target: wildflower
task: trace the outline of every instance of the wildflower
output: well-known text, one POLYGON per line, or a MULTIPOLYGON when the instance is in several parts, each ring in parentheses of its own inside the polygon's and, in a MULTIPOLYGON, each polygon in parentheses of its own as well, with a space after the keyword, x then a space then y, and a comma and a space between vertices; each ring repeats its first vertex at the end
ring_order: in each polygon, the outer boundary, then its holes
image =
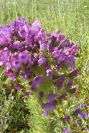
POLYGON ((40 65, 44 64, 46 61, 46 60, 45 56, 44 56, 40 54, 39 56, 38 63, 40 65))
POLYGON ((75 115, 77 115, 81 113, 81 110, 80 109, 76 109, 74 112, 75 115))
POLYGON ((55 100, 56 99, 56 95, 54 93, 50 93, 48 96, 48 99, 50 102, 55 100))
POLYGON ((41 85, 43 81, 43 77, 44 76, 40 75, 38 76, 37 76, 33 79, 31 87, 32 90, 35 90, 38 86, 39 88, 40 83, 41 85))
POLYGON ((76 93, 76 88, 72 88, 71 90, 70 88, 70 91, 72 94, 76 93))
POLYGON ((72 87, 73 83, 73 81, 71 81, 67 83, 66 88, 68 88, 68 89, 72 87))
POLYGON ((65 133, 70 133, 67 128, 64 128, 63 131, 65 133))
POLYGON ((65 93, 61 95, 60 98, 62 100, 66 100, 67 98, 67 94, 65 93))
POLYGON ((21 90, 23 87, 21 84, 15 83, 14 86, 16 90, 21 90))
POLYGON ((28 91, 24 93, 24 97, 28 97, 31 93, 32 92, 28 91))
POLYGON ((83 119, 84 119, 88 118, 88 114, 86 112, 82 112, 78 115, 83 119))
POLYGON ((63 87, 64 82, 66 79, 66 77, 64 76, 60 76, 56 83, 56 87, 59 89, 63 87))
POLYGON ((52 80, 54 77, 54 75, 51 69, 47 69, 46 72, 47 77, 51 78, 52 80))
POLYGON ((71 120, 70 116, 65 116, 63 119, 64 122, 70 122, 70 118, 71 120))

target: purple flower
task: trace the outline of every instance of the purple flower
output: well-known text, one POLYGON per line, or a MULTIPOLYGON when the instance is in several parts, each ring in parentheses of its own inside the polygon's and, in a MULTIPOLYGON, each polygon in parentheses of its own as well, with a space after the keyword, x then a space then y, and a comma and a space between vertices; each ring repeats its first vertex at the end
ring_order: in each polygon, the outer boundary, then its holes
POLYGON ((22 65, 22 63, 19 58, 17 54, 16 55, 14 54, 11 58, 11 64, 14 69, 20 69, 22 65))
POLYGON ((76 44, 72 43, 71 46, 72 46, 69 50, 69 54, 72 55, 76 55, 78 52, 78 46, 76 44))
POLYGON ((23 72, 22 73, 22 77, 26 80, 28 80, 31 76, 32 75, 31 68, 27 66, 23 72))
POLYGON ((53 110, 54 109, 54 105, 51 103, 47 103, 43 105, 43 108, 45 112, 49 112, 53 110))
POLYGON ((40 51, 43 51, 47 50, 47 44, 45 43, 41 43, 40 46, 40 51))
POLYGON ((32 92, 28 91, 24 93, 24 97, 28 97, 31 93, 32 92))
POLYGON ((68 75, 71 77, 76 77, 78 74, 78 70, 74 70, 68 75))
POLYGON ((13 49, 18 50, 19 49, 21 44, 20 41, 16 41, 16 43, 15 41, 11 47, 13 49))
POLYGON ((64 82, 66 78, 65 76, 60 76, 56 83, 56 87, 59 89, 63 87, 64 82))
POLYGON ((46 61, 46 60, 45 56, 40 54, 39 56, 38 63, 40 65, 44 64, 46 61))
POLYGON ((88 114, 85 112, 83 112, 78 115, 83 119, 84 119, 88 118, 88 114))
POLYGON ((77 115, 81 113, 81 110, 80 109, 76 109, 74 112, 75 115, 77 115))
POLYGON ((65 133, 70 133, 67 128, 64 128, 63 131, 65 133))
POLYGON ((4 48, 3 50, 0 50, 0 66, 7 63, 9 61, 10 51, 9 52, 8 48, 4 48))
POLYGON ((12 34, 14 31, 14 33, 18 32, 19 29, 23 26, 27 24, 26 19, 24 18, 19 17, 18 20, 14 20, 11 25, 12 34))
POLYGON ((54 42, 59 42, 61 41, 66 37, 57 30, 55 31, 51 34, 51 37, 54 42))
POLYGON ((70 88, 70 92, 73 94, 76 93, 77 89, 76 88, 72 88, 71 90, 70 88))
POLYGON ((22 89, 24 87, 20 84, 18 83, 15 83, 14 86, 17 91, 22 89))
POLYGON ((50 52, 54 51, 53 50, 53 48, 51 40, 50 39, 47 43, 47 50, 50 52))
POLYGON ((29 32, 29 30, 30 26, 26 25, 22 26, 21 26, 18 33, 19 33, 19 36, 24 39, 26 38, 26 36, 29 32))
POLYGON ((0 45, 6 47, 4 46, 8 46, 11 42, 11 33, 10 26, 2 26, 0 30, 0 45))
POLYGON ((73 81, 71 81, 67 83, 66 88, 68 88, 68 89, 72 87, 73 83, 73 81))
POLYGON ((64 62, 65 66, 66 65, 71 69, 69 70, 74 70, 75 66, 75 61, 74 56, 70 56, 72 55, 68 56, 67 56, 64 62))
POLYGON ((37 76, 33 79, 31 87, 32 90, 35 90, 38 86, 39 88, 39 85, 43 83, 43 77, 44 76, 41 75, 37 76))
POLYGON ((11 80, 15 80, 16 78, 16 73, 14 73, 10 68, 9 70, 5 70, 4 72, 6 76, 7 75, 10 79, 11 80))
POLYGON ((31 61, 30 57, 31 58, 29 55, 28 51, 26 50, 22 52, 19 54, 19 62, 20 62, 24 64, 28 63, 29 62, 29 58, 31 61))
POLYGON ((57 64, 59 64, 65 60, 66 59, 66 55, 62 50, 58 50, 58 48, 55 48, 52 53, 53 58, 56 60, 57 64))
POLYGON ((47 77, 51 78, 52 80, 54 77, 54 75, 51 69, 47 69, 46 72, 47 77))
POLYGON ((62 100, 66 100, 67 98, 67 94, 65 93, 61 95, 60 98, 62 100))
MULTIPOLYGON (((78 50, 78 46, 74 43, 71 43, 61 32, 57 30, 52 33, 48 34, 46 32, 41 26, 38 20, 37 20, 31 24, 27 22, 25 18, 19 17, 18 19, 14 21, 11 25, 8 25, 0 26, 0 67, 1 69, 9 80, 13 80, 14 88, 17 90, 21 90, 23 87, 19 80, 20 77, 24 80, 30 85, 30 90, 31 88, 33 92, 34 91, 38 88, 41 90, 37 91, 39 97, 41 101, 41 105, 43 103, 42 99, 43 97, 44 103, 46 99, 47 101, 48 99, 48 103, 45 103, 43 109, 44 109, 44 114, 47 115, 50 111, 54 109, 54 108, 57 104, 56 94, 58 90, 54 90, 57 88, 60 89, 69 88, 68 92, 75 93, 77 88, 73 88, 73 81, 75 76, 77 76, 78 72, 75 68, 75 61, 78 50), (45 84, 49 85, 49 84, 54 86, 54 88, 53 92, 55 92, 55 94, 50 91, 50 93, 48 88, 48 93, 45 93, 45 89, 43 90, 41 89, 45 87, 40 86, 43 82, 45 79, 45 84), (44 98, 44 93, 47 99, 44 98), (51 80, 51 83, 47 83, 50 82, 51 80), (68 71, 71 70, 70 72, 68 71)), ((60 91, 60 96, 59 94, 61 100, 66 100, 67 96, 67 93, 63 92, 62 95, 60 91)), ((30 91, 24 92, 22 90, 24 96, 28 96, 30 93, 30 91)), ((49 86, 49 88, 52 87, 53 86, 49 86)), ((67 120, 67 118, 64 119, 67 120)))
POLYGON ((65 116, 63 119, 64 122, 70 122, 70 118, 71 120, 70 116, 65 116))
POLYGON ((65 40, 60 44, 59 43, 59 48, 62 48, 70 46, 70 41, 67 39, 65 40))
POLYGON ((88 104, 81 103, 77 106, 84 107, 88 106, 86 105, 88 104))
POLYGON ((56 99, 56 95, 54 93, 50 93, 48 96, 48 100, 51 102, 55 100, 56 99))

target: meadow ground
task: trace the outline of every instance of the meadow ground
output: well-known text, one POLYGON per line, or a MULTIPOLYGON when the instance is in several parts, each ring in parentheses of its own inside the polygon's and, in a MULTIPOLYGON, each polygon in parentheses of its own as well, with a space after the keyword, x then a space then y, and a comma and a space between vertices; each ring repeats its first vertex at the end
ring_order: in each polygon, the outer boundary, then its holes
MULTIPOLYGON (((75 82, 79 85, 78 86, 79 93, 77 97, 77 103, 81 102, 89 104, 89 0, 0 0, 0 24, 7 24, 11 23, 11 21, 19 16, 25 16, 29 22, 33 22, 36 19, 38 19, 43 27, 49 32, 51 32, 56 29, 58 29, 70 39, 78 44, 79 48, 79 55, 77 59, 76 66, 79 70, 80 75, 75 82)), ((52 116, 49 116, 49 118, 45 118, 45 123, 48 123, 49 127, 45 127, 45 125, 42 125, 43 118, 41 117, 39 109, 36 106, 36 100, 32 99, 27 103, 29 103, 29 107, 33 114, 35 114, 35 115, 31 117, 29 121, 32 121, 32 128, 34 128, 29 131, 29 133, 63 133, 58 129, 62 126, 58 123, 58 119, 60 115, 60 110, 58 115, 58 111, 55 111, 54 123, 50 122, 49 122, 52 118, 52 116), (47 130, 46 132, 44 131, 47 130)), ((79 131, 79 133, 83 133, 83 131, 79 131)), ((68 104, 67 107, 68 109, 68 104)))

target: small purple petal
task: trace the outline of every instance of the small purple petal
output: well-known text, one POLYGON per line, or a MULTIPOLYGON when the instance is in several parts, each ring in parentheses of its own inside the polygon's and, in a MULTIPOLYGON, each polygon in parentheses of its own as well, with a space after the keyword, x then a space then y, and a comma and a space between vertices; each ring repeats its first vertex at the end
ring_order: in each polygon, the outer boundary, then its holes
POLYGON ((76 93, 77 89, 75 88, 71 89, 70 88, 70 92, 73 94, 76 93))
POLYGON ((62 100, 66 100, 67 98, 67 94, 65 93, 61 95, 60 98, 62 100))
POLYGON ((56 95, 54 93, 50 93, 48 96, 48 100, 51 102, 55 100, 56 99, 56 95))
POLYGON ((70 133, 67 128, 64 128, 63 131, 65 133, 70 133))
POLYGON ((81 113, 81 110, 80 109, 76 109, 74 112, 75 115, 77 115, 81 113))
POLYGON ((41 75, 37 76, 33 79, 31 87, 32 90, 35 90, 38 86, 39 88, 39 85, 43 83, 43 77, 44 76, 41 75))

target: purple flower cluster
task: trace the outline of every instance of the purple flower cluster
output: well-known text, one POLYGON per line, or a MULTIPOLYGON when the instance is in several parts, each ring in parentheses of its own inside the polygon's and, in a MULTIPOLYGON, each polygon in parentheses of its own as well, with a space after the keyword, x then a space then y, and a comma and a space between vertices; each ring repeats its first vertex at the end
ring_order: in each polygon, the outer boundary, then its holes
MULTIPOLYGON (((62 99, 60 100, 65 100, 67 97, 67 92, 69 88, 70 93, 75 93, 77 88, 73 88, 73 83, 74 77, 76 77, 78 72, 77 71, 75 67, 75 61, 78 50, 78 46, 67 39, 62 33, 57 30, 52 33, 48 34, 46 32, 41 26, 39 22, 37 20, 33 23, 32 24, 27 22, 25 18, 17 18, 19 19, 14 21, 9 25, 1 25, 0 28, 0 66, 3 71, 4 71, 5 75, 8 78, 13 81, 14 87, 17 91, 23 89, 23 85, 18 81, 18 77, 22 77, 24 81, 28 80, 30 88, 31 89, 26 92, 25 92, 24 96, 27 96, 33 92, 37 90, 38 90, 40 99, 41 99, 43 109, 46 115, 49 111, 53 110, 57 103, 58 98, 62 99), (46 104, 43 99, 42 100, 45 95, 45 88, 43 91, 42 87, 40 93, 38 88, 39 88, 41 84, 46 84, 45 79, 51 81, 50 85, 54 86, 55 90, 56 90, 54 94, 52 90, 48 91, 48 95, 46 104), (63 88, 65 88, 65 91, 61 94, 57 93, 63 88)), ((51 88, 51 86, 48 87, 51 88)))

